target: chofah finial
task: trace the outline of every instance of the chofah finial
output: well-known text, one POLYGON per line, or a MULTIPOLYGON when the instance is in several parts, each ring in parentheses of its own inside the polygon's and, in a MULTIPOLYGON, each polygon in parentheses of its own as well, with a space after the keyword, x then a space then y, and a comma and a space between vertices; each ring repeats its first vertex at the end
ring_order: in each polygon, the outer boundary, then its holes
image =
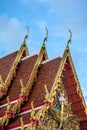
POLYGON ((27 30, 26 35, 24 39, 25 41, 28 37, 29 33, 29 27, 27 25, 27 30))
POLYGON ((68 46, 70 42, 71 45, 72 39, 72 33, 70 29, 69 28, 70 35, 69 39, 67 43, 68 46))
POLYGON ((45 43, 47 41, 48 37, 48 30, 46 26, 45 30, 46 28, 46 35, 43 42, 45 43))

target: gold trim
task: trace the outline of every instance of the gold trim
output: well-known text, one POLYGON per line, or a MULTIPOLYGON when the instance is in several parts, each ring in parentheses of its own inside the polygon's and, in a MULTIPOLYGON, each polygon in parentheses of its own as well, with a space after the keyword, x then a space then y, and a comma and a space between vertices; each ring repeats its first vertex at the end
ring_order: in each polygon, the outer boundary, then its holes
MULTIPOLYGON (((63 57, 58 70, 55 80, 53 84, 53 86, 51 92, 49 94, 49 98, 44 97, 46 98, 46 101, 50 102, 52 104, 54 100, 54 90, 55 92, 58 87, 58 82, 61 81, 60 77, 62 73, 62 70, 66 61, 67 54, 68 44, 64 52, 63 57)), ((44 117, 45 111, 51 106, 48 105, 43 106, 37 113, 36 112, 35 119, 39 120, 40 118, 44 117)), ((45 87, 46 95, 48 94, 48 90, 46 85, 45 87)), ((55 94, 56 96, 56 93, 55 94)))
MULTIPOLYGON (((34 80, 37 79, 37 72, 40 65, 42 61, 44 53, 45 54, 48 54, 46 52, 46 50, 45 43, 43 43, 38 56, 37 60, 31 73, 28 81, 26 85, 26 87, 27 87, 29 94, 32 87, 34 80)), ((46 57, 47 59, 47 55, 46 55, 46 57)))
MULTIPOLYGON (((63 55, 59 68, 54 82, 50 93, 49 92, 46 85, 45 84, 45 88, 46 96, 45 95, 46 102, 51 103, 51 107, 52 109, 52 105, 54 101, 54 97, 56 96, 56 92, 58 92, 55 90, 60 89, 58 83, 59 81, 61 85, 62 81, 61 79, 62 71, 63 71, 66 61, 67 57, 71 56, 70 55, 69 50, 69 45, 67 44, 66 48, 63 55)), ((43 118, 46 118, 45 113, 50 107, 50 105, 48 104, 44 104, 46 105, 42 107, 34 116, 35 119, 39 121, 43 118)), ((65 106, 64 108, 64 102, 61 102, 61 112, 60 123, 61 121, 59 128, 61 128, 63 124, 63 120, 65 121, 67 119, 65 116, 64 119, 63 118, 63 114, 64 110, 65 106)), ((72 117, 73 116, 74 117, 76 116, 72 115, 72 113, 71 109, 71 105, 69 104, 67 108, 71 113, 67 113, 67 115, 68 117, 69 115, 68 114, 71 114, 70 116, 72 117)), ((76 125, 78 126, 78 130, 79 130, 79 125, 77 121, 76 119, 76 123, 77 123, 76 125)), ((32 123, 28 128, 28 129, 32 127, 33 129, 32 123)), ((65 91, 64 89, 63 93, 65 91)), ((75 125, 74 123, 73 125, 75 125)))
POLYGON ((67 45, 65 51, 63 55, 63 56, 59 69, 56 77, 53 85, 51 93, 53 93, 53 92, 57 87, 57 83, 60 82, 60 77, 62 73, 62 71, 64 67, 64 65, 66 61, 67 57, 69 57, 71 68, 72 66, 72 69, 75 79, 77 83, 77 92, 81 98, 82 99, 82 103, 84 106, 86 114, 87 116, 87 107, 84 99, 80 85, 76 72, 74 66, 70 53, 70 50, 68 44, 67 45))
POLYGON ((45 94, 46 92, 45 96, 45 100, 48 101, 50 97, 49 91, 48 91, 46 83, 44 87, 45 87, 45 94))
MULTIPOLYGON (((39 129, 43 130, 44 129, 48 130, 49 129, 55 129, 53 130, 59 129, 63 127, 64 130, 67 128, 67 129, 72 128, 78 128, 78 130, 80 130, 79 126, 79 122, 78 124, 77 119, 75 115, 74 116, 71 110, 71 103, 68 102, 68 98, 67 98, 63 83, 62 84, 62 80, 60 84, 60 88, 59 90, 56 95, 55 102, 54 100, 53 104, 49 105, 48 103, 50 103, 46 101, 46 104, 35 114, 34 115, 32 119, 31 118, 31 122, 27 128, 27 130, 31 130, 30 129, 32 130, 36 128, 39 129), (57 94, 60 93, 60 95, 61 96, 57 97, 58 96, 57 94), (60 109, 58 109, 58 106, 60 105, 60 109), (59 101, 58 100, 59 97, 59 101), (60 103, 58 102, 60 101, 60 103), (57 129, 56 127, 57 125, 57 129)), ((47 95, 48 93, 47 86, 45 84, 45 89, 47 95)))
MULTIPOLYGON (((9 87, 14 76, 15 78, 16 74, 16 70, 17 66, 21 59, 24 51, 26 51, 26 55, 28 55, 28 50, 26 44, 26 42, 25 39, 21 46, 17 55, 12 65, 7 77, 5 81, 5 84, 3 81, 0 75, 0 79, 1 82, 0 87, 0 91, 5 91, 5 93, 8 91, 8 87, 9 87)), ((5 95, 4 93, 0 93, 0 98, 1 98, 5 95)))
POLYGON ((31 114, 31 119, 34 119, 35 114, 34 103, 32 100, 31 105, 32 110, 30 116, 31 114))
POLYGON ((8 95, 7 98, 7 112, 9 112, 11 108, 11 103, 8 95))
POLYGON ((64 66, 65 65, 67 56, 69 56, 69 52, 68 54, 69 50, 69 48, 68 43, 66 47, 66 48, 62 57, 62 58, 58 71, 54 82, 51 90, 50 95, 53 95, 53 92, 56 91, 57 87, 58 89, 58 82, 62 81, 61 80, 61 77, 64 66))
POLYGON ((70 53, 69 51, 69 55, 70 65, 71 65, 74 76, 75 79, 77 84, 77 92, 79 95, 81 97, 83 106, 84 106, 86 115, 87 115, 87 108, 85 100, 83 95, 79 81, 79 79, 78 79, 76 71, 71 57, 70 53))
MULTIPOLYGON (((54 82, 50 93, 49 93, 46 84, 45 86, 46 96, 45 97, 46 101, 50 102, 51 104, 51 106, 54 100, 54 96, 56 96, 56 90, 57 90, 59 86, 58 85, 59 82, 61 82, 61 78, 62 72, 64 68, 64 66, 66 62, 67 57, 71 56, 70 55, 69 50, 69 45, 67 44, 66 48, 63 55, 59 68, 54 82)), ((39 110, 35 116, 36 118, 36 120, 40 120, 40 116, 42 119, 42 116, 43 118, 46 111, 50 106, 48 105, 46 105, 44 106, 39 110)), ((62 101, 61 108, 62 106, 62 112, 64 109, 64 105, 62 101)), ((61 115, 61 122, 60 126, 61 128, 63 118, 61 115)), ((77 121, 78 130, 79 130, 79 125, 77 121)), ((70 109, 71 112, 71 107, 69 107, 70 109)), ((74 118, 74 115, 73 116, 74 118)))

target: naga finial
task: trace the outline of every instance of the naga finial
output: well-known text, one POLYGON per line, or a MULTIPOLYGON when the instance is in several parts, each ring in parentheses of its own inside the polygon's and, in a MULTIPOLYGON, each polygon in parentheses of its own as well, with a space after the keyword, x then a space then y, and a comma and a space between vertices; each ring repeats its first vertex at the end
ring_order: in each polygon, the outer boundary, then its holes
POLYGON ((45 87, 46 96, 45 94, 45 100, 48 101, 49 100, 49 96, 50 96, 49 92, 47 88, 47 87, 46 83, 44 87, 45 87))
POLYGON ((20 84, 23 89, 24 87, 22 80, 21 78, 20 80, 20 84))
POLYGON ((31 117, 32 119, 35 115, 35 111, 33 101, 31 103, 32 112, 31 110, 31 117))
POLYGON ((26 88, 23 83, 22 79, 20 79, 21 90, 21 94, 27 93, 26 92, 26 88))
POLYGON ((21 124, 21 130, 24 130, 24 126, 23 119, 21 116, 20 120, 21 124))
POLYGON ((48 36, 48 30, 46 26, 45 30, 46 28, 46 35, 44 39, 44 44, 46 40, 47 42, 48 36))
POLYGON ((7 111, 9 112, 11 107, 11 103, 8 95, 7 98, 7 111))
POLYGON ((29 31, 29 27, 27 25, 27 30, 26 35, 24 39, 25 41, 28 37, 29 31))
POLYGON ((0 88, 2 89, 3 88, 4 89, 5 88, 5 84, 2 79, 1 74, 0 77, 0 88))
POLYGON ((71 45, 72 37, 72 33, 70 29, 69 28, 70 35, 69 39, 67 43, 68 46, 70 42, 71 45))
POLYGON ((0 74, 0 88, 2 88, 2 78, 0 74))

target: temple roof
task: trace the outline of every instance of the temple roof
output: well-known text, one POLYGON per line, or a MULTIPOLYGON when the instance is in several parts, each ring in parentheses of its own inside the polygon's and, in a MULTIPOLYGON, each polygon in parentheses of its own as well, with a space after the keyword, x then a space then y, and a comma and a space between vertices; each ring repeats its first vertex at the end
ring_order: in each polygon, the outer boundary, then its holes
MULTIPOLYGON (((37 108, 44 105, 45 95, 44 83, 45 84, 47 84, 49 92, 51 90, 53 82, 54 82, 56 74, 57 73, 59 64, 60 64, 61 58, 59 58, 61 57, 57 58, 53 60, 42 64, 39 70, 38 75, 38 79, 33 86, 31 93, 29 97, 29 98, 28 102, 25 103, 22 108, 21 111, 21 116, 23 117, 23 120, 25 124, 29 122, 30 120, 29 112, 28 112, 31 108, 31 101, 34 101, 34 106, 38 109, 40 108, 37 108), (24 114, 22 114, 23 112, 27 112, 24 114), (27 118, 28 120, 25 119, 27 118), (52 69, 53 68, 55 69, 52 69), (49 77, 51 78, 48 78, 49 77)), ((14 127, 14 124, 15 123, 15 125, 19 124, 20 120, 20 116, 16 118, 18 119, 14 121, 15 122, 10 124, 8 128, 11 127, 12 127, 12 124, 13 124, 14 127)))
POLYGON ((62 57, 58 57, 51 60, 47 60, 47 54, 45 45, 45 41, 41 47, 39 54, 37 54, 30 56, 26 55, 27 49, 25 49, 26 44, 23 43, 19 51, 14 52, 11 54, 4 57, 0 58, 0 72, 2 83, 4 83, 4 85, 9 73, 14 74, 10 72, 12 67, 17 62, 14 62, 20 55, 17 55, 21 52, 20 50, 23 50, 20 57, 15 68, 15 75, 12 76, 10 83, 6 90, 5 89, 6 85, 5 87, 1 86, 0 89, 1 95, 5 90, 5 94, 2 95, 0 101, 0 119, 3 120, 2 117, 3 119, 6 115, 8 119, 9 119, 7 124, 5 124, 7 120, 6 118, 5 122, 0 124, 2 129, 6 128, 7 129, 11 129, 16 128, 20 129, 21 125, 20 121, 20 117, 23 117, 23 121, 26 126, 27 127, 30 122, 31 103, 33 100, 34 104, 35 110, 37 113, 45 103, 44 104, 45 98, 45 94, 46 94, 44 86, 47 85, 48 90, 50 94, 52 94, 55 87, 55 84, 59 84, 57 83, 60 82, 61 77, 62 78, 68 98, 69 102, 71 102, 71 108, 73 112, 77 117, 80 124, 80 128, 83 130, 87 130, 87 110, 83 95, 81 89, 79 81, 77 77, 77 76, 73 62, 70 54, 69 45, 67 45, 64 52, 62 57), (7 99, 8 95, 11 104, 10 109, 10 117, 7 109, 8 103, 7 99), (19 102, 20 106, 17 106, 19 102))

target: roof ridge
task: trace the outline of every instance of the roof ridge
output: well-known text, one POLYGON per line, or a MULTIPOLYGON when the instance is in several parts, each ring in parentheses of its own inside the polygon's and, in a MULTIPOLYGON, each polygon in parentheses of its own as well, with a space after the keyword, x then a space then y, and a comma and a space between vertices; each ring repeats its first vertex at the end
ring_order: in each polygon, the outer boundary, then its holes
POLYGON ((16 49, 13 53, 13 51, 8 54, 1 57, 0 56, 0 60, 4 58, 17 52, 19 51, 17 50, 16 49))
POLYGON ((38 57, 38 54, 33 54, 35 55, 29 55, 21 59, 21 61, 23 61, 29 58, 31 58, 37 55, 38 57))
POLYGON ((50 93, 52 94, 56 88, 58 86, 56 86, 58 82, 62 81, 61 80, 61 77, 62 73, 66 60, 66 59, 69 54, 69 46, 67 45, 63 54, 62 59, 60 63, 60 65, 56 75, 55 81, 54 81, 52 89, 50 93))
POLYGON ((63 58, 60 56, 58 57, 57 55, 57 57, 49 59, 46 60, 41 63, 44 64, 51 61, 55 60, 59 58, 63 58))

